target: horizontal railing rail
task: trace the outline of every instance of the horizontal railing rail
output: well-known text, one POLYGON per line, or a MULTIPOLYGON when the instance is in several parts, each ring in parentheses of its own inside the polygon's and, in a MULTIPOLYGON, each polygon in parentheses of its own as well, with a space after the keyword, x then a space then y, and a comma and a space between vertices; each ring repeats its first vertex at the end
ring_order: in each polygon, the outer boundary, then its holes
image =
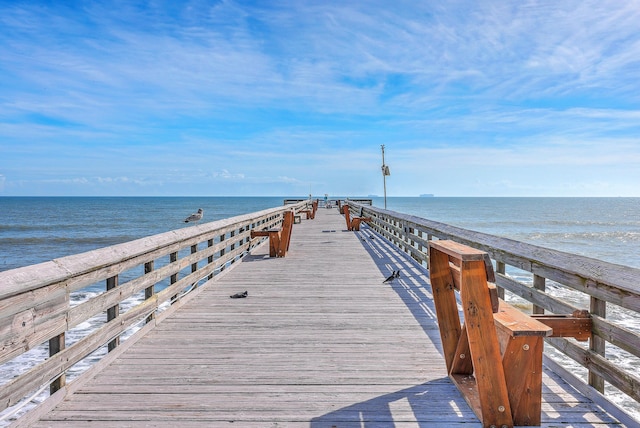
POLYGON ((45 386, 53 393, 65 385, 67 372, 79 362, 102 348, 106 352, 115 349, 126 334, 140 324, 151 323, 156 316, 187 293, 229 267, 265 238, 250 239, 251 230, 271 229, 281 224, 284 212, 291 210, 297 213, 307 207, 308 200, 293 204, 185 228, 9 271, 0 272, 0 369, 7 373, 6 366, 25 367, 27 362, 15 362, 32 349, 41 349, 38 362, 0 382, 0 411, 24 401, 26 396, 45 386), (96 327, 83 334, 78 332, 78 327, 90 322, 96 327))
POLYGON ((487 252, 495 264, 496 283, 503 297, 505 290, 531 303, 532 313, 570 314, 577 310, 589 310, 592 320, 591 337, 586 346, 573 339, 555 337, 545 339, 548 343, 586 369, 588 378, 585 383, 601 393, 605 393, 605 382, 625 394, 636 402, 640 402, 640 378, 637 373, 640 366, 640 331, 629 328, 617 314, 626 314, 636 320, 640 315, 640 269, 616 264, 554 250, 484 233, 465 229, 419 217, 347 201, 352 215, 371 218, 370 227, 423 266, 428 267, 428 246, 431 239, 446 239, 456 241, 487 252), (576 295, 575 299, 559 298, 556 294, 558 287, 576 295), (608 356, 623 354, 628 364, 621 364, 608 356), (526 278, 517 281, 520 272, 526 273, 526 278), (510 269, 519 274, 509 275, 510 269))

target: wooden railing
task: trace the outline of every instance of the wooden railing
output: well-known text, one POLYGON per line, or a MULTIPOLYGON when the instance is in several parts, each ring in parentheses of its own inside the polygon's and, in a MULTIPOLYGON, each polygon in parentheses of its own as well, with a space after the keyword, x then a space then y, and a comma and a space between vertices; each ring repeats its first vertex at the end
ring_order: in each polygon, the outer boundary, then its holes
MULTIPOLYGON (((633 331, 623 325, 615 314, 626 312, 636 319, 640 316, 640 269, 619 265, 465 229, 413 216, 347 201, 352 215, 371 218, 370 227, 379 233, 423 266, 428 267, 428 242, 433 239, 446 239, 455 241, 487 252, 495 264, 496 280, 502 298, 505 290, 532 303, 532 313, 570 314, 577 310, 589 310, 592 320, 591 336, 586 346, 572 339, 558 338, 544 339, 552 346, 588 370, 588 386, 583 391, 596 390, 603 393, 605 382, 627 395, 633 401, 640 402, 640 378, 637 373, 640 366, 640 331, 633 331), (558 288, 569 290, 577 296, 574 304, 557 297, 553 290, 558 288), (612 346, 617 354, 623 353, 630 364, 620 365, 607 356, 614 354, 612 346), (519 281, 515 280, 510 271, 527 273, 528 279, 519 281)), ((566 376, 572 375, 547 355, 544 360, 566 376)), ((582 380, 573 378, 574 383, 582 380)))
POLYGON ((0 389, 0 411, 15 405, 40 388, 48 386, 52 394, 66 385, 65 377, 68 370, 94 352, 106 348, 109 352, 119 348, 122 335, 141 325, 151 328, 158 320, 182 304, 183 296, 231 265, 265 238, 250 239, 251 229, 270 229, 282 223, 283 212, 293 210, 297 212, 307 207, 307 200, 293 204, 176 230, 133 241, 22 268, 0 272, 0 365, 12 362, 33 348, 44 347, 45 358, 4 383, 0 389), (99 326, 82 337, 69 333, 80 324, 98 319, 99 326), (94 296, 79 300, 78 294, 94 296), (72 334, 75 341, 69 344, 72 334))

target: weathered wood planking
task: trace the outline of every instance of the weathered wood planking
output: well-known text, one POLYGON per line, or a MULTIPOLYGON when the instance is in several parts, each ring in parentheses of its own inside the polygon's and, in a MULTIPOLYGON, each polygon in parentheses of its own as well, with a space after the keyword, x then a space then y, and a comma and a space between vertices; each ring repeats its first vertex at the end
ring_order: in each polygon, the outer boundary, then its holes
POLYGON ((49 383, 53 392, 64 386, 64 372, 81 360, 109 342, 110 352, 114 349, 119 335, 141 320, 151 321, 162 304, 170 300, 175 307, 179 294, 205 278, 212 278, 215 272, 233 263, 246 251, 259 243, 250 239, 250 229, 257 227, 272 227, 280 222, 284 211, 304 209, 307 203, 269 209, 148 237, 126 243, 65 257, 33 266, 0 272, 0 365, 39 345, 48 341, 50 358, 39 362, 4 383, 0 389, 0 410, 15 405, 29 393, 49 383), (65 332, 94 316, 107 312, 109 322, 80 338, 71 346, 65 346, 65 332), (71 294, 81 286, 106 281, 108 291, 71 307, 71 294), (140 290, 145 290, 145 301, 124 312, 120 311, 117 305, 140 290), (144 275, 113 287, 108 286, 119 283, 117 275, 129 269, 144 267, 144 275), (171 259, 168 265, 154 270, 155 260, 167 256, 171 259), (170 280, 171 285, 157 293, 154 285, 164 279, 170 280), (190 248, 190 255, 178 259, 178 252, 190 248), (182 270, 191 267, 191 274, 182 270))
MULTIPOLYGON (((553 280, 582 292, 640 313, 640 291, 637 286, 640 269, 606 262, 586 257, 470 230, 414 216, 362 205, 355 205, 355 209, 362 209, 364 215, 373 217, 376 227, 384 231, 400 245, 406 246, 408 240, 421 242, 426 248, 427 242, 414 233, 421 231, 442 239, 450 239, 486 252, 494 259, 553 280)), ((421 259, 426 260, 426 256, 422 254, 421 259)))
MULTIPOLYGON (((294 225, 290 250, 285 258, 268 258, 266 245, 200 289, 197 295, 89 379, 81 379, 75 391, 32 427, 140 426, 339 427, 347 426, 381 426, 478 427, 482 426, 447 376, 425 272, 401 255, 390 251, 381 239, 371 239, 369 231, 356 233, 344 231, 344 219, 334 210, 320 210, 314 219, 294 225), (381 281, 395 268, 402 268, 402 277, 385 285, 381 281), (233 293, 248 290, 247 299, 229 299, 233 293)), ((575 392, 552 374, 548 374, 543 387, 543 426, 616 426, 615 420, 575 392)))

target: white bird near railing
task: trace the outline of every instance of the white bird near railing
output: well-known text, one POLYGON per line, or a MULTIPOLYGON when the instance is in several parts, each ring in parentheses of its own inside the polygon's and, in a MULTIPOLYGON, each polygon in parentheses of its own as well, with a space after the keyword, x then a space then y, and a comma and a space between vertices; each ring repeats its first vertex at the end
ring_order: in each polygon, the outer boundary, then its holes
POLYGON ((196 213, 192 214, 185 219, 184 221, 185 223, 192 222, 196 222, 202 219, 203 215, 203 209, 200 208, 196 213))

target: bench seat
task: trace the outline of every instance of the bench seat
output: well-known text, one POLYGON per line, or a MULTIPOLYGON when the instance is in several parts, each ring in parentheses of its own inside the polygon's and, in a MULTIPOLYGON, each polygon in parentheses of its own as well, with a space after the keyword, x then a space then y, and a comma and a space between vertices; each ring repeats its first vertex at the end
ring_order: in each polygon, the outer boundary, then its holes
POLYGON ((269 237, 269 249, 270 257, 285 257, 286 254, 289 248, 291 234, 294 221, 294 215, 293 211, 286 211, 283 215, 282 227, 278 229, 252 230, 250 233, 251 240, 258 237, 269 237))

